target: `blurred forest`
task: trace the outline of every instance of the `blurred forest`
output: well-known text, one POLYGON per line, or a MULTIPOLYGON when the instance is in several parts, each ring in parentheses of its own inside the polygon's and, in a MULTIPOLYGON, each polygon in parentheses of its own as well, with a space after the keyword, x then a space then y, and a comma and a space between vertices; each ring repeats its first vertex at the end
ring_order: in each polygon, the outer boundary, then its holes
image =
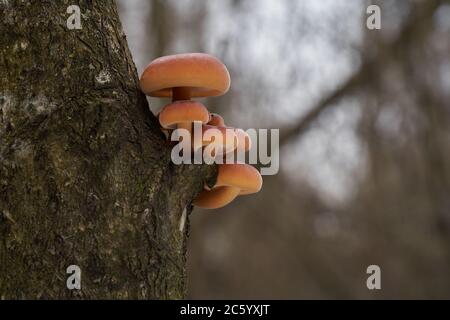
MULTIPOLYGON (((280 128, 280 173, 274 176, 265 176, 263 190, 255 196, 242 197, 223 209, 212 211, 195 209, 191 217, 191 235, 189 247, 189 298, 332 298, 450 298, 450 1, 424 0, 337 1, 291 0, 151 0, 117 0, 122 20, 139 74, 150 61, 159 56, 185 52, 205 52, 215 55, 225 62, 231 72, 232 88, 228 94, 205 102, 211 111, 221 113, 229 125, 244 128, 280 128), (370 291, 366 286, 366 268, 372 264, 380 265, 382 274, 382 289, 370 291), (381 7, 381 30, 368 30, 366 9, 372 3, 381 7)), ((150 99, 152 111, 157 113, 165 102, 158 99, 150 99)))

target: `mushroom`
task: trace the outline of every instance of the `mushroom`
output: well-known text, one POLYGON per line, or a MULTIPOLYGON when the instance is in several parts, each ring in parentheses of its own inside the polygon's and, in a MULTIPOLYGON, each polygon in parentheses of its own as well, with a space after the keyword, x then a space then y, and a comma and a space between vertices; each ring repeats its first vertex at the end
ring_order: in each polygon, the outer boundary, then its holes
MULTIPOLYGON (((243 130, 230 127, 226 127, 223 117, 214 113, 210 113, 210 120, 207 124, 202 126, 203 134, 214 127, 222 131, 225 138, 225 129, 233 130, 233 141, 224 141, 223 145, 228 147, 223 153, 219 154, 225 155, 230 152, 243 149, 244 153, 245 152, 249 151, 251 147, 251 140, 248 134, 243 130)), ((212 141, 203 139, 203 146, 208 145, 212 141)))
POLYGON ((239 195, 246 195, 259 192, 262 186, 262 178, 259 172, 253 167, 247 164, 224 164, 219 166, 219 170, 216 183, 211 189, 202 191, 194 201, 194 205, 206 209, 216 209, 225 206, 235 199, 239 195))
MULTIPOLYGON (((230 75, 225 65, 215 57, 207 54, 199 53, 184 54, 172 55, 158 58, 151 62, 146 68, 140 78, 140 87, 145 94, 155 97, 171 97, 173 102, 185 101, 185 103, 174 105, 170 104, 163 108, 160 117, 160 123, 163 112, 166 117, 166 109, 170 109, 167 113, 173 115, 174 111, 182 113, 188 121, 184 121, 184 117, 180 117, 181 122, 176 122, 178 128, 183 128, 192 132, 192 122, 199 121, 206 123, 204 116, 206 109, 194 104, 190 101, 191 97, 202 97, 219 96, 224 94, 229 90, 230 84, 230 75)), ((164 122, 160 124, 164 127, 164 122)))
POLYGON ((202 126, 202 147, 208 148, 209 145, 214 144, 215 149, 211 150, 211 157, 214 158, 221 156, 224 156, 228 153, 235 151, 238 146, 238 137, 234 128, 227 127, 223 126, 213 126, 208 124, 202 126), (219 141, 215 140, 219 138, 219 141))
MULTIPOLYGON (((159 115, 160 124, 165 129, 183 128, 192 132, 192 124, 197 121, 202 123, 201 146, 207 148, 212 142, 220 150, 213 152, 212 157, 225 156, 228 152, 233 152, 237 149, 248 151, 252 145, 247 133, 243 130, 226 127, 223 118, 216 114, 210 114, 203 104, 191 101, 191 97, 208 97, 224 95, 230 88, 230 76, 228 70, 222 62, 211 55, 200 53, 174 55, 158 58, 151 62, 144 71, 140 79, 140 87, 145 94, 155 97, 165 97, 172 98, 172 102, 164 107, 159 115), (215 141, 215 134, 207 134, 211 130, 218 130, 223 141, 215 141), (232 129, 232 135, 226 135, 227 129, 232 129)), ((259 172, 252 166, 245 164, 220 164, 216 185, 212 189, 206 186, 204 190, 193 203, 199 207, 212 209, 222 207, 229 203, 239 195, 251 194, 260 191, 262 184, 262 178, 259 172)))
POLYGON ((225 125, 225 123, 223 117, 218 114, 214 113, 211 113, 210 115, 211 119, 210 120, 207 124, 211 126, 222 127, 226 126, 225 125))
POLYGON ((203 123, 203 124, 207 123, 210 119, 210 115, 208 111, 204 105, 200 103, 192 101, 176 101, 172 103, 165 106, 161 111, 159 115, 159 121, 162 127, 166 129, 170 129, 183 128, 191 131, 192 124, 195 120, 203 123))
POLYGON ((230 75, 225 65, 215 57, 207 54, 199 53, 190 53, 167 56, 158 58, 151 62, 144 71, 140 80, 140 86, 143 92, 150 96, 157 97, 172 97, 174 101, 183 100, 190 100, 191 97, 204 97, 219 96, 224 94, 229 90, 230 84, 230 75))

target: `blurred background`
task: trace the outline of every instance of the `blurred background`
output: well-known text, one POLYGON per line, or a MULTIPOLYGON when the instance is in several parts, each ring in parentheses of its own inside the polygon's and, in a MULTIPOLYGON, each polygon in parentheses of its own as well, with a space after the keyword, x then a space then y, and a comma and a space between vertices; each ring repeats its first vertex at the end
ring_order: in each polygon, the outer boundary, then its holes
MULTIPOLYGON (((450 1, 424 0, 347 1, 343 0, 117 0, 123 24, 139 74, 151 60, 159 56, 187 52, 206 52, 219 57, 229 68, 232 80, 231 91, 225 96, 204 101, 210 110, 223 115, 228 125, 243 128, 280 128, 280 173, 274 176, 265 176, 263 190, 255 196, 242 197, 223 209, 211 211, 193 210, 189 250, 189 298, 270 298, 274 299, 329 298, 450 298, 450 1), (366 286, 366 268, 372 264, 381 266, 382 289, 370 291, 366 286), (381 7, 381 30, 368 30, 366 9, 371 3, 381 7)), ((165 102, 158 99, 150 99, 151 109, 156 114, 165 102)))

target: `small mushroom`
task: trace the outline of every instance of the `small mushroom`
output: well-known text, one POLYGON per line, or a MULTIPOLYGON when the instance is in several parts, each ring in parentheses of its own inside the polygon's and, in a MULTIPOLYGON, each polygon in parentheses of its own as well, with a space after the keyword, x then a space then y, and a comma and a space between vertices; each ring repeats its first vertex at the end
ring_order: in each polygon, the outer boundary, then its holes
POLYGON ((171 129, 182 128, 186 129, 190 131, 192 127, 192 124, 195 120, 205 124, 210 120, 210 115, 208 111, 204 105, 200 103, 192 101, 177 101, 172 103, 165 106, 162 110, 159 115, 159 121, 162 127, 166 129, 171 129))
POLYGON ((211 126, 221 127, 225 127, 225 123, 223 117, 218 114, 214 113, 212 113, 210 114, 211 118, 210 120, 207 124, 211 126))
POLYGON ((234 128, 231 128, 223 126, 218 127, 210 125, 202 125, 202 146, 205 147, 213 143, 217 149, 212 151, 219 151, 216 153, 212 152, 211 156, 215 158, 220 156, 224 156, 228 153, 235 151, 238 145, 238 137, 234 128), (218 141, 215 139, 217 138, 221 139, 218 141))
MULTIPOLYGON (((224 156, 227 153, 235 151, 236 149, 240 150, 243 149, 245 153, 250 150, 251 146, 251 140, 249 136, 245 131, 241 129, 237 129, 230 127, 226 127, 223 117, 214 113, 210 113, 210 120, 207 125, 203 125, 203 131, 204 133, 209 130, 215 127, 225 133, 225 129, 233 130, 234 135, 233 136, 233 141, 228 141, 223 145, 229 146, 223 154, 224 156)), ((211 142, 203 140, 203 146, 207 145, 211 142)))
POLYGON ((219 166, 219 170, 215 186, 210 189, 202 191, 194 201, 194 205, 206 209, 216 209, 225 206, 235 199, 239 195, 246 195, 259 192, 262 186, 262 178, 259 172, 252 166, 245 164, 224 164, 219 166))

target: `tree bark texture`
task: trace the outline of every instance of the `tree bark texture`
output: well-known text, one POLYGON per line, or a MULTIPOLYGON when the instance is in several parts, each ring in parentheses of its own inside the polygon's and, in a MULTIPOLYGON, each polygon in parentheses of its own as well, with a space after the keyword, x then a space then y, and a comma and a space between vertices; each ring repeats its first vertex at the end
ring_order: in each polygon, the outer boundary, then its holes
POLYGON ((127 298, 160 299, 185 297, 185 281, 186 243, 189 231, 188 225, 180 232, 180 221, 184 208, 190 214, 192 201, 206 182, 215 179, 215 168, 207 166, 174 166, 170 158, 171 147, 160 130, 158 121, 150 111, 145 97, 138 88, 138 78, 119 19, 115 3, 111 0, 48 1, 42 0, 1 0, 0 5, 0 285, 0 298, 91 299, 127 298), (67 7, 74 4, 82 9, 82 30, 67 29, 67 7), (81 290, 68 290, 66 268, 73 264, 81 267, 81 290))

